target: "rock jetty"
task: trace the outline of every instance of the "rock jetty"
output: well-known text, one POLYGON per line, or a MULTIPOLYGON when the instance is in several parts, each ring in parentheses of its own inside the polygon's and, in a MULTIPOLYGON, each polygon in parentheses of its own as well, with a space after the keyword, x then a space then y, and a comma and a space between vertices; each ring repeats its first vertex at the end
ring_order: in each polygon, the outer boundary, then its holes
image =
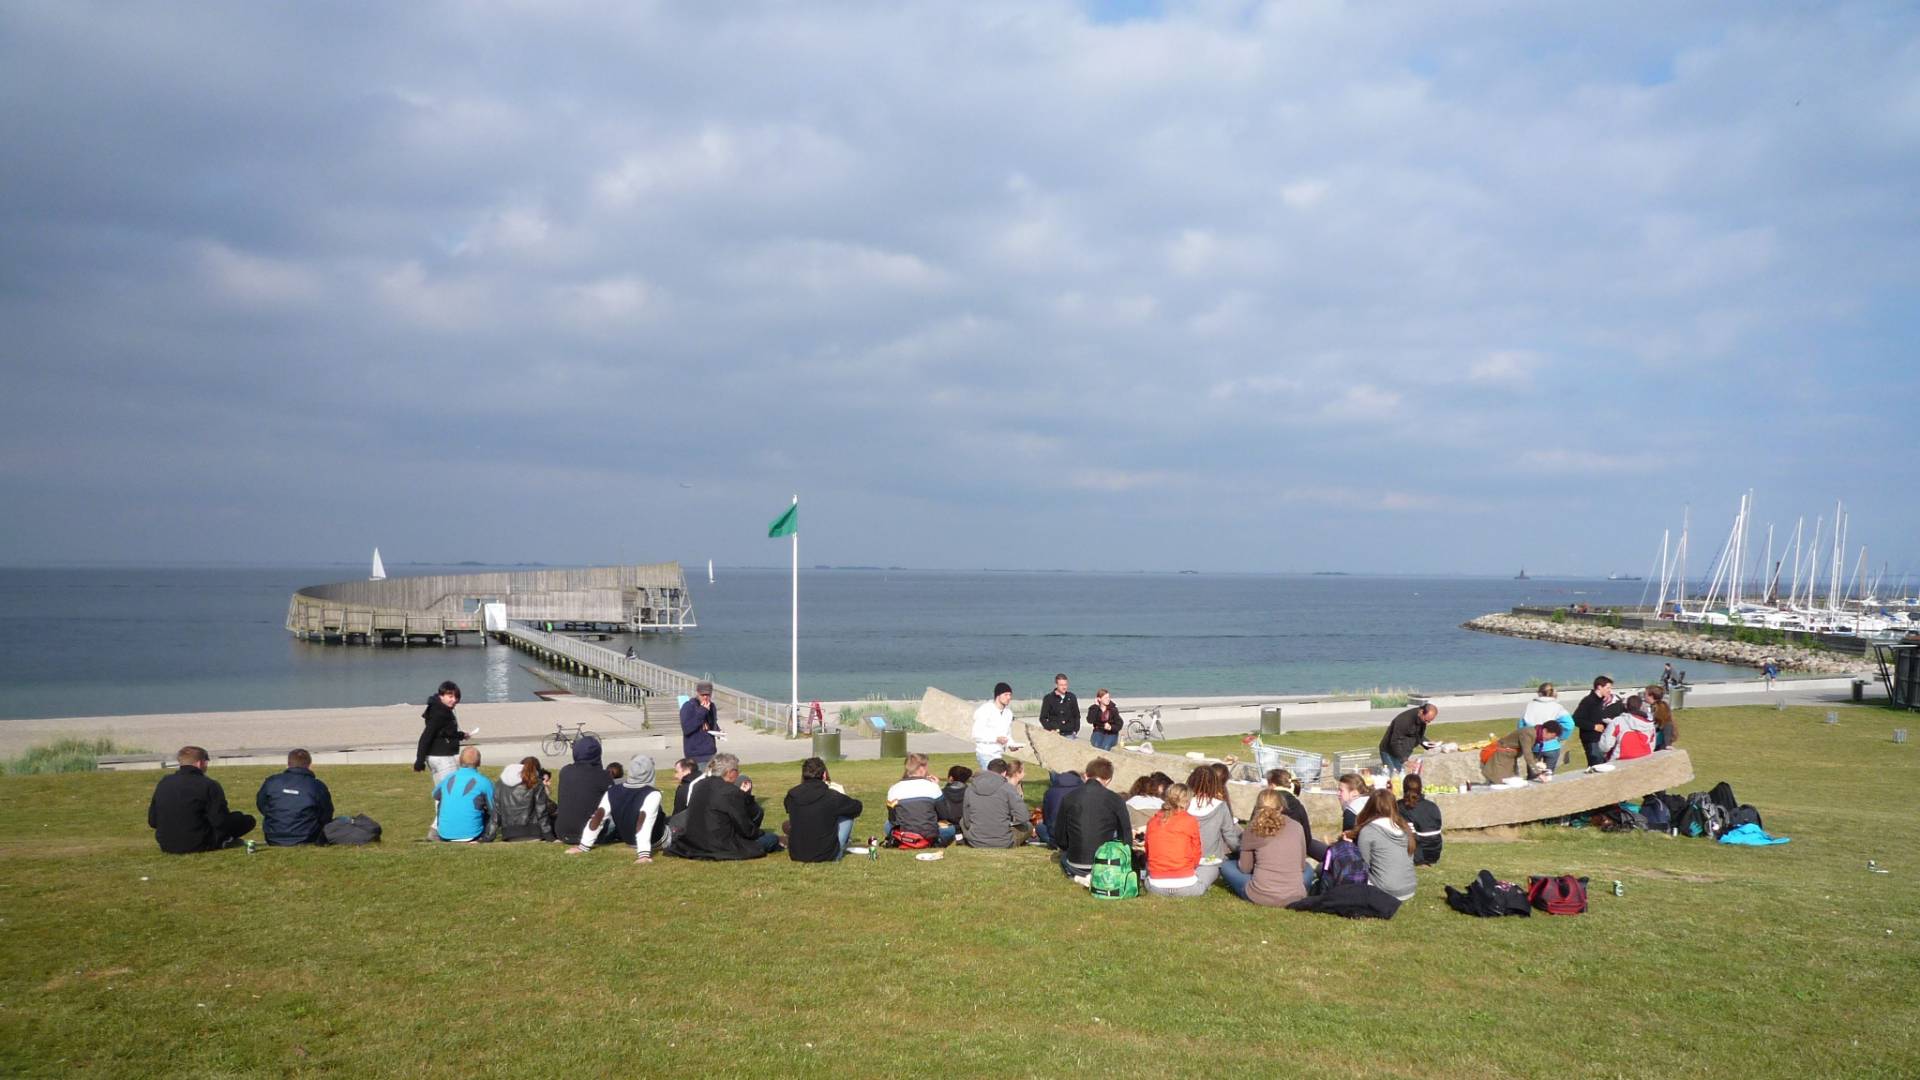
POLYGON ((1480 616, 1461 625, 1466 629, 1529 639, 1691 659, 1758 668, 1767 657, 1773 657, 1784 671, 1840 675, 1873 675, 1877 670, 1870 659, 1781 644, 1762 645, 1667 630, 1615 628, 1587 622, 1554 622, 1550 619, 1497 613, 1480 616))

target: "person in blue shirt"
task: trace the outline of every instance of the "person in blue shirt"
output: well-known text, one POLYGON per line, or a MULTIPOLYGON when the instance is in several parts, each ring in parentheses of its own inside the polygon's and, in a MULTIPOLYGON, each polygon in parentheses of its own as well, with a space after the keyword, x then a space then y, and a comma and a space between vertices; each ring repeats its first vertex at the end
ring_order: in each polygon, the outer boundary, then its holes
POLYGON ((262 816, 263 834, 267 843, 274 846, 294 846, 311 843, 324 844, 323 828, 335 815, 329 788, 311 772, 311 754, 303 748, 289 751, 286 771, 266 778, 257 793, 256 804, 262 816))
POLYGON ((452 842, 490 841, 497 832, 498 822, 493 783, 479 771, 481 755, 477 747, 467 746, 460 751, 458 768, 436 785, 433 795, 437 807, 434 836, 437 840, 452 842))

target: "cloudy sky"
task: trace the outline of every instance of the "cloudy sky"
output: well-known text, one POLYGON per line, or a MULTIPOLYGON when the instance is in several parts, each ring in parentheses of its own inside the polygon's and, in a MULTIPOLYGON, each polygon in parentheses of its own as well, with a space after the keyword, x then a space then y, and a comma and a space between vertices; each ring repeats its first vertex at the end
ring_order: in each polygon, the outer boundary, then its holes
POLYGON ((799 492, 804 562, 1009 567, 1643 572, 1690 503, 1697 546, 1716 546, 1744 489, 1785 529, 1845 498, 1872 559, 1920 569, 1920 509, 1910 468, 1920 444, 1920 14, 1908 4, 1125 3, 769 4, 138 4, 19 0, 0 8, 0 561, 359 560, 377 543, 390 560, 781 562, 764 526, 799 492))

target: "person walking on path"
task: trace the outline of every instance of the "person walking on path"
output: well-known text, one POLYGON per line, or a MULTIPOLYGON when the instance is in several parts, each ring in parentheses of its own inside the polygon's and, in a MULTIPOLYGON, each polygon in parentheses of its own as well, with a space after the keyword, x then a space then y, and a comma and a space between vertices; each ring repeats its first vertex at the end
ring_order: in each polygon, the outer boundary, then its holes
POLYGON ((176 754, 177 769, 159 780, 150 801, 148 822, 163 853, 184 854, 221 849, 251 831, 257 823, 252 816, 229 810, 222 786, 205 775, 211 760, 206 750, 197 746, 183 746, 176 754))
POLYGON ((1606 754, 1599 743, 1612 719, 1625 710, 1625 705, 1615 696, 1613 682, 1610 676, 1600 675, 1593 680, 1592 689, 1577 705, 1572 715, 1588 766, 1600 764, 1606 760, 1606 754))
POLYGON ((1762 672, 1765 683, 1765 688, 1770 691, 1775 689, 1775 683, 1779 673, 1778 662, 1770 656, 1762 660, 1762 672))
POLYGON ((971 733, 980 770, 987 769, 992 761, 1000 757, 1011 744, 1010 733, 1014 717, 1009 705, 1014 692, 1007 682, 1000 682, 995 685, 993 700, 981 704, 973 714, 971 733))
POLYGON ((1416 749, 1425 745, 1425 732, 1437 715, 1437 707, 1429 702, 1402 711, 1390 723, 1378 747, 1383 765, 1388 771, 1396 773, 1404 771, 1407 760, 1416 749))
POLYGON ((324 843, 323 828, 334 816, 334 808, 328 787, 311 771, 312 756, 306 749, 295 749, 287 755, 287 770, 266 778, 257 793, 256 804, 261 815, 263 837, 268 844, 275 846, 295 846, 312 843, 324 843))
POLYGON ((688 700, 680 709, 680 722, 683 735, 683 756, 694 761, 702 770, 717 752, 716 734, 721 731, 717 718, 717 709, 713 701, 713 683, 703 680, 696 684, 694 697, 688 700))
POLYGON ((461 743, 470 736, 459 728, 453 712, 461 698, 460 688, 453 681, 444 681, 428 702, 422 715, 424 726, 418 743, 413 772, 430 771, 433 784, 436 788, 442 778, 457 768, 461 743))
POLYGON ((1677 677, 1674 667, 1670 661, 1664 664, 1660 680, 1660 684, 1664 691, 1670 694, 1677 681, 1677 677))
POLYGON ((1081 720, 1077 697, 1070 691, 1068 676, 1063 673, 1055 675, 1053 691, 1042 699, 1039 721, 1043 729, 1054 732, 1068 739, 1077 739, 1081 720))
POLYGON ((1095 750, 1111 750, 1118 745, 1122 722, 1117 705, 1111 698, 1107 689, 1102 688, 1097 691, 1095 702, 1089 706, 1086 719, 1090 732, 1090 743, 1095 750))

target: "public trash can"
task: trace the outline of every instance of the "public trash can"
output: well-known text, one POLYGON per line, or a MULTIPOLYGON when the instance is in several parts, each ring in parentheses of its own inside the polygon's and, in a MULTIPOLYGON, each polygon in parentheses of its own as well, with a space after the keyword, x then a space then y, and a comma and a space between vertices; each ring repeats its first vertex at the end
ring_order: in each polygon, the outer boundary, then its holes
POLYGON ((1851 697, 1854 702, 1863 702, 1864 698, 1864 690, 1866 685, 1866 681, 1862 679, 1854 679, 1852 682, 1852 692, 1851 697))
POLYGON ((1685 707, 1685 703, 1688 690, 1688 686, 1681 684, 1674 687, 1672 692, 1673 702, 1673 708, 1677 710, 1685 707))
POLYGON ((816 731, 812 736, 812 746, 813 756, 821 758, 829 763, 842 760, 840 749, 840 732, 836 730, 816 731))
POLYGON ((1277 706, 1262 706, 1260 713, 1260 734, 1264 736, 1282 734, 1283 730, 1282 707, 1277 706))
POLYGON ((892 727, 885 727, 880 732, 880 750, 879 755, 881 759, 895 759, 904 758, 908 752, 907 731, 892 727))

